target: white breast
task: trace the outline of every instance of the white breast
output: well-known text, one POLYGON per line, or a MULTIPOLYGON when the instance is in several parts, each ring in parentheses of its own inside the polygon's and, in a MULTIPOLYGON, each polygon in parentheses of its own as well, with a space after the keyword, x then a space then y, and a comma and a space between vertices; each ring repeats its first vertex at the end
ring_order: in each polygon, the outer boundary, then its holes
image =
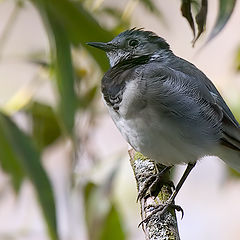
POLYGON ((108 107, 109 112, 115 124, 125 139, 134 149, 155 160, 165 165, 171 165, 196 161, 201 155, 202 150, 197 148, 196 146, 192 146, 182 140, 181 134, 177 128, 172 125, 162 117, 160 113, 156 113, 153 109, 142 101, 142 96, 138 87, 138 83, 136 81, 132 81, 127 83, 120 106, 118 111, 113 110, 113 108, 109 106, 108 107))

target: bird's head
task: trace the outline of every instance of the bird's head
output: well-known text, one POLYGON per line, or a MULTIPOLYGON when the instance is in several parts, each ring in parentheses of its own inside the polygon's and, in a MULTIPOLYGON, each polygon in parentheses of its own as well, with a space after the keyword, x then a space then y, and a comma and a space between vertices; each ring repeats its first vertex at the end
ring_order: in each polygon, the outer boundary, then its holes
POLYGON ((105 51, 110 62, 111 67, 115 66, 118 63, 125 60, 139 57, 148 55, 149 56, 159 53, 164 50, 169 50, 169 46, 167 42, 162 38, 158 36, 154 33, 149 31, 145 31, 141 29, 134 29, 129 30, 125 31, 116 36, 112 41, 106 43, 100 42, 89 42, 88 45, 98 48, 105 51))

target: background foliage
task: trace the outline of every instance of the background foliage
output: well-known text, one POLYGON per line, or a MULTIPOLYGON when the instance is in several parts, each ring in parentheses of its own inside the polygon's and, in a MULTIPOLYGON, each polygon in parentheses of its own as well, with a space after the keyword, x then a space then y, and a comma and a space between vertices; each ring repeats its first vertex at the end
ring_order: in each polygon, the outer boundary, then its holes
MULTIPOLYGON (((78 122, 88 113, 88 129, 92 126, 99 113, 96 99, 99 99, 99 76, 108 69, 108 62, 102 53, 86 46, 85 43, 89 41, 110 41, 113 36, 130 27, 131 23, 131 7, 135 4, 141 5, 149 11, 156 17, 156 21, 164 21, 161 10, 157 8, 154 0, 133 1, 129 0, 123 9, 97 1, 78 0, 74 1, 68 0, 15 0, 15 6, 0 37, 0 59, 1 52, 16 21, 18 13, 24 10, 26 4, 32 4, 38 12, 46 31, 49 41, 50 50, 46 56, 31 56, 29 63, 39 66, 39 70, 48 76, 56 95, 56 104, 49 104, 35 100, 34 93, 21 98, 17 95, 15 100, 1 107, 0 118, 0 159, 1 167, 5 173, 9 175, 13 188, 17 195, 25 179, 29 180, 35 189, 37 198, 39 202, 48 231, 49 239, 55 240, 60 238, 58 228, 54 194, 54 190, 41 160, 44 153, 49 147, 58 143, 59 139, 66 142, 70 142, 71 148, 70 161, 73 163, 81 157, 81 149, 85 147, 88 131, 78 131, 78 122), (30 123, 27 131, 23 130, 18 124, 14 117, 20 112, 30 123), (89 70, 79 64, 77 58, 85 58, 89 66, 89 70), (111 19, 112 25, 107 24, 106 19, 111 19)), ((121 216, 115 202, 111 199, 112 183, 117 167, 115 167, 107 178, 105 184, 97 185, 89 180, 85 181, 83 189, 85 216, 86 227, 89 239, 125 239, 126 235, 121 216), (98 201, 105 202, 107 207, 103 210, 98 209, 98 201)), ((180 12, 186 19, 193 32, 193 46, 206 28, 206 21, 208 14, 207 0, 198 1, 182 0, 180 12)), ((205 44, 212 40, 226 25, 234 9, 236 0, 219 0, 219 7, 216 22, 206 40, 205 44)), ((239 70, 239 50, 236 56, 236 69, 239 70)))

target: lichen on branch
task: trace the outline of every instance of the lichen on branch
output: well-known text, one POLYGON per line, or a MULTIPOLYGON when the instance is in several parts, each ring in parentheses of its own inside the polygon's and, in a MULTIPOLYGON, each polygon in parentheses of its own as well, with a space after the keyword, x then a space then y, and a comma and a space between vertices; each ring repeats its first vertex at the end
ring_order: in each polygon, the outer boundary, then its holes
MULTIPOLYGON (((178 229, 177 221, 175 211, 171 209, 162 215, 157 213, 153 215, 147 223, 141 223, 145 236, 145 240, 180 240, 178 229)), ((154 161, 131 149, 129 152, 130 159, 130 163, 132 167, 136 179, 138 194, 144 186, 146 179, 155 174, 159 172, 166 167, 162 165, 156 165, 154 161)), ((156 197, 150 196, 146 198, 142 198, 140 201, 141 212, 141 216, 142 220, 149 216, 159 205, 163 205, 168 200, 172 193, 171 187, 168 184, 164 183, 160 191, 156 197)), ((165 176, 168 178, 169 174, 165 176)))

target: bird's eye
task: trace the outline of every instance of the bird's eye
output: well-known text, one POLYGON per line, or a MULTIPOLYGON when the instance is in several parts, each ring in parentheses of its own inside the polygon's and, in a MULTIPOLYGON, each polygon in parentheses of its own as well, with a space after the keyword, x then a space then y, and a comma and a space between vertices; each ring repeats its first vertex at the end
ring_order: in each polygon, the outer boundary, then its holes
POLYGON ((139 44, 138 40, 134 39, 131 39, 129 42, 129 46, 134 47, 135 47, 139 44))

